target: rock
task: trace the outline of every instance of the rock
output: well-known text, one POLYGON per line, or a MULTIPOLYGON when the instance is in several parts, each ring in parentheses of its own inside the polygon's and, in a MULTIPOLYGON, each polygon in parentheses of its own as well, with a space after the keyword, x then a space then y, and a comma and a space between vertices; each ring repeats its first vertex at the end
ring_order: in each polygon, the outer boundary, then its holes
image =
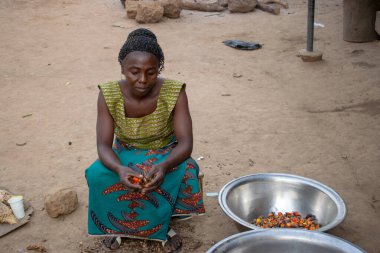
POLYGON ((322 60, 323 53, 317 50, 315 50, 311 52, 306 50, 307 49, 303 49, 299 51, 297 55, 299 57, 305 62, 313 62, 322 60))
POLYGON ((159 22, 162 18, 164 13, 164 9, 159 2, 139 2, 137 9, 136 21, 139 23, 155 23, 159 22))
POLYGON ((160 3, 163 8, 164 8, 164 12, 163 16, 174 19, 179 18, 182 10, 180 1, 178 0, 160 0, 160 3))
POLYGON ((236 12, 243 13, 250 12, 254 10, 257 4, 257 0, 228 0, 228 8, 230 12, 236 12))
POLYGON ((377 11, 376 14, 375 29, 375 30, 379 36, 380 34, 380 11, 377 11))
POLYGON ((137 9, 139 2, 137 1, 126 1, 125 10, 126 8, 127 17, 130 19, 135 19, 135 18, 137 14, 137 9))
POLYGON ((52 194, 45 197, 45 208, 49 216, 55 218, 61 215, 64 215, 72 213, 78 206, 78 199, 76 191, 71 189, 62 189, 52 194))

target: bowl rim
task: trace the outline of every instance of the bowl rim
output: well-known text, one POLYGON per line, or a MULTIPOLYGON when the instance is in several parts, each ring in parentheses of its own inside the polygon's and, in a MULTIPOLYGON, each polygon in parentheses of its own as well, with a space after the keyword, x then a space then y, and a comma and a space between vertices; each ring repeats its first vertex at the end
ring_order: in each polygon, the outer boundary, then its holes
POLYGON ((297 238, 304 237, 311 240, 320 239, 324 239, 333 240, 341 245, 340 246, 348 247, 348 251, 352 252, 352 250, 358 250, 353 253, 368 253, 364 249, 344 239, 334 235, 326 233, 314 231, 297 229, 290 229, 272 228, 274 229, 269 229, 251 230, 235 234, 221 240, 211 247, 206 253, 212 253, 219 247, 223 244, 230 242, 238 238, 241 238, 249 234, 253 234, 253 236, 263 234, 269 234, 269 236, 279 234, 284 235, 284 234, 297 236, 297 238))
MULTIPOLYGON (((337 214, 332 222, 314 231, 321 232, 329 230, 333 228, 339 224, 345 219, 347 212, 346 206, 343 200, 338 193, 331 188, 324 184, 313 179, 308 178, 292 174, 278 173, 256 173, 239 177, 229 182, 223 186, 219 192, 218 197, 218 201, 224 213, 231 218, 236 222, 241 225, 248 229, 257 230, 268 230, 263 228, 262 228, 245 221, 233 213, 227 205, 227 196, 230 190, 235 186, 242 183, 246 182, 250 179, 255 178, 269 178, 278 177, 282 179, 291 179, 316 188, 324 193, 330 197, 337 205, 337 214)), ((293 228, 295 230, 303 230, 305 229, 293 228)))

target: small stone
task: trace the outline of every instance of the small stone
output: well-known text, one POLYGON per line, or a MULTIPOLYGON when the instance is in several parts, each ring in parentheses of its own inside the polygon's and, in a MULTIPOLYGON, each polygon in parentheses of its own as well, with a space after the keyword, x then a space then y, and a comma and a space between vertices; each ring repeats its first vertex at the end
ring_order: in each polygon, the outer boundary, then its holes
POLYGON ((45 208, 49 216, 55 218, 61 215, 64 215, 72 213, 78 206, 78 199, 76 191, 72 189, 62 189, 52 194, 45 197, 45 208))
POLYGON ((297 56, 302 58, 301 59, 305 62, 313 62, 322 60, 322 53, 316 50, 311 52, 306 50, 307 49, 303 49, 301 50, 300 50, 297 56))
POLYGON ((174 19, 176 19, 180 17, 180 14, 182 10, 181 6, 180 1, 176 0, 160 0, 160 3, 163 8, 164 8, 164 12, 163 16, 174 19))
POLYGON ((257 0, 228 0, 228 10, 233 13, 245 13, 250 12, 254 10, 257 4, 257 0))
POLYGON ((136 20, 139 23, 155 23, 159 22, 162 18, 164 13, 164 8, 157 2, 139 2, 137 9, 136 20))

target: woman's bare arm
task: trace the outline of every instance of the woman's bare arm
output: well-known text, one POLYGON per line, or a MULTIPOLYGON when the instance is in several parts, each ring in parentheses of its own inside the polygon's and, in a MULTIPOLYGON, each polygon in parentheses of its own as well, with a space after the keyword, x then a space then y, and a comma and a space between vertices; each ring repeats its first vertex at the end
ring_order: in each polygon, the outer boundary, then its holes
POLYGON ((106 104, 106 102, 102 92, 99 92, 98 101, 97 108, 98 106, 97 123, 96 130, 98 155, 100 160, 104 166, 113 171, 119 174, 121 180, 127 187, 132 188, 140 189, 142 187, 139 185, 135 185, 129 182, 128 177, 133 176, 141 178, 143 176, 135 172, 131 169, 127 167, 122 165, 120 161, 112 149, 113 140, 114 138, 114 122, 106 104))

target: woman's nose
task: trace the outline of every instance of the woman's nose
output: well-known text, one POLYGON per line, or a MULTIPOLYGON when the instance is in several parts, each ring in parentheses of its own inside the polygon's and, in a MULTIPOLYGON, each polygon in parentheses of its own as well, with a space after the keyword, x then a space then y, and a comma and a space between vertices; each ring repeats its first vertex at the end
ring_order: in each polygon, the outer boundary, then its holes
POLYGON ((147 77, 145 73, 143 73, 142 75, 141 73, 139 80, 141 83, 145 83, 147 79, 147 77))

